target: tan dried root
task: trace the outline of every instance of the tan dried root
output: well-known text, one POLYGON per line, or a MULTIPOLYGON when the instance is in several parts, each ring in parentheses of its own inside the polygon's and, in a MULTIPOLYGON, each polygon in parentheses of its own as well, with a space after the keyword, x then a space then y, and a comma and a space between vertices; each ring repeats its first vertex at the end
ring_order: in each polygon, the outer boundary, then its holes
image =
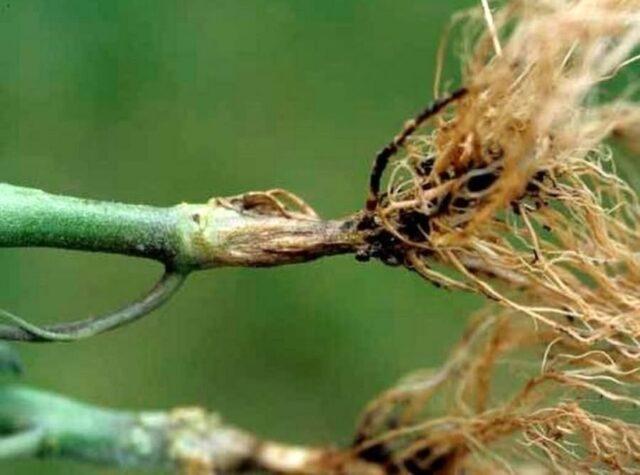
POLYGON ((507 473, 529 469, 542 473, 615 471, 640 474, 640 427, 633 424, 632 415, 640 409, 640 208, 637 193, 616 172, 607 138, 622 139, 630 153, 640 152, 640 108, 630 89, 611 100, 609 82, 623 75, 640 75, 640 0, 529 0, 508 2, 492 14, 485 5, 466 14, 472 23, 491 21, 478 38, 463 69, 467 93, 428 133, 408 139, 404 154, 392 162, 387 189, 374 212, 379 229, 372 239, 378 256, 388 263, 404 264, 438 286, 477 292, 499 303, 479 318, 443 368, 405 380, 375 401, 364 414, 355 446, 363 458, 384 464, 397 473, 507 473), (517 371, 506 394, 494 394, 504 368, 517 371), (620 418, 605 417, 614 405, 620 418))
POLYGON ((489 35, 482 38, 467 65, 469 93, 459 102, 454 116, 438 125, 429 135, 414 138, 391 173, 388 192, 376 213, 382 226, 402 243, 407 263, 426 278, 443 285, 474 290, 531 316, 537 321, 589 344, 605 341, 626 354, 640 356, 637 338, 640 334, 640 236, 637 225, 640 209, 635 191, 616 175, 610 153, 602 142, 613 133, 621 135, 632 129, 639 107, 629 102, 593 106, 597 89, 626 61, 640 42, 640 2, 584 1, 511 2, 496 17, 497 28, 512 30, 499 57, 492 55, 489 35), (438 271, 431 263, 438 262, 456 270, 455 276, 438 271), (498 277, 504 286, 485 277, 498 277), (516 297, 509 290, 521 289, 516 297))
POLYGON ((354 451, 366 460, 383 465, 389 473, 522 473, 526 469, 534 473, 637 473, 640 469, 640 424, 605 415, 613 407, 630 418, 640 407, 639 390, 640 366, 631 366, 623 356, 616 359, 603 350, 585 351, 568 335, 548 340, 558 333, 541 331, 511 310, 498 313, 494 307, 476 317, 468 333, 441 370, 414 374, 382 395, 368 407, 361 421, 354 451))

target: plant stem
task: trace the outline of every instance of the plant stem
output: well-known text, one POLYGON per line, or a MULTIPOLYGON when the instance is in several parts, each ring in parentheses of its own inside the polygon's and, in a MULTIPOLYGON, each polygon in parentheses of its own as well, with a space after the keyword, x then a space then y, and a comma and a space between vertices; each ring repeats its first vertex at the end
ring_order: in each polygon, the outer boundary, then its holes
POLYGON ((0 247, 49 247, 120 254, 154 259, 165 264, 165 275, 143 298, 118 310, 104 315, 39 327, 1 308, 0 317, 12 322, 14 326, 0 325, 0 340, 14 340, 38 342, 71 341, 92 336, 118 327, 140 318, 166 302, 177 290, 191 271, 226 266, 266 267, 307 261, 324 256, 355 251, 364 243, 364 236, 357 230, 358 215, 342 221, 321 221, 310 207, 299 198, 283 190, 250 193, 228 198, 215 198, 204 204, 182 204, 166 208, 90 200, 49 194, 42 191, 0 183, 0 247))
POLYGON ((95 201, 49 194, 39 190, 0 184, 0 247, 49 247, 115 253, 153 258, 165 262, 174 258, 177 251, 176 214, 171 208, 158 208, 147 206, 95 201))
POLYGON ((339 221, 325 221, 297 212, 288 213, 278 202, 267 194, 254 193, 228 199, 213 199, 205 204, 183 204, 171 207, 158 207, 89 200, 49 194, 42 191, 0 183, 0 247, 49 247, 121 254, 154 259, 164 263, 167 267, 185 272, 197 269, 224 266, 271 266, 306 261, 323 256, 354 251, 362 239, 351 220, 339 221), (257 195, 263 197, 262 202, 256 202, 257 195))
MULTIPOLYGON (((60 458, 121 468, 151 469, 165 471, 180 471, 191 474, 236 473, 260 470, 276 473, 319 474, 342 473, 357 473, 349 469, 366 468, 367 464, 345 453, 327 449, 290 446, 263 440, 238 429, 224 424, 217 416, 197 408, 177 409, 171 411, 139 412, 107 409, 69 399, 55 394, 19 386, 0 387, 0 434, 0 458, 30 457, 47 458, 60 458)), ((381 474, 379 470, 358 473, 381 474)))

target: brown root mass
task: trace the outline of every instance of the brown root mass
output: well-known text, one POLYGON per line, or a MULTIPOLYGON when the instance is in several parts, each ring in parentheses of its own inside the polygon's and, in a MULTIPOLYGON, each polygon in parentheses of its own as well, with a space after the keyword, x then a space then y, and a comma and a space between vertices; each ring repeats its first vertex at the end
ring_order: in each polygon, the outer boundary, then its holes
MULTIPOLYGON (((640 208, 637 192, 616 173, 610 139, 621 139, 631 155, 640 152, 640 109, 629 87, 613 98, 611 83, 638 73, 640 36, 640 0, 518 0, 508 2, 492 14, 495 28, 465 28, 482 33, 466 42, 474 45, 464 64, 464 86, 469 91, 429 130, 407 140, 404 153, 392 162, 386 193, 381 196, 374 214, 377 230, 371 239, 374 254, 391 264, 405 265, 439 286, 476 292, 493 301, 474 321, 462 342, 442 368, 406 379, 373 402, 363 416, 354 450, 361 458, 384 465, 390 473, 518 473, 607 472, 640 473, 640 426, 636 426, 640 375, 640 208)), ((462 15, 470 25, 485 25, 487 18, 480 7, 462 15)))

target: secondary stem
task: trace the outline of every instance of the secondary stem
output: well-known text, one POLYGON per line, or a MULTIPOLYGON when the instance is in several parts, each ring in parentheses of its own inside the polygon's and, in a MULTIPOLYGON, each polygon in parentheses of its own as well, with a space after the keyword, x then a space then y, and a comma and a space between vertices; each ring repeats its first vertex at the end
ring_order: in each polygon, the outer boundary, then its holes
POLYGON ((0 438, 0 458, 30 457, 45 458, 61 458, 121 468, 151 469, 165 471, 178 471, 191 474, 234 473, 262 470, 271 473, 322 474, 352 473, 381 474, 379 467, 370 466, 347 452, 341 453, 331 449, 291 446, 263 440, 222 422, 216 415, 197 408, 177 409, 169 411, 141 412, 108 409, 84 403, 54 394, 24 387, 0 387, 0 438))

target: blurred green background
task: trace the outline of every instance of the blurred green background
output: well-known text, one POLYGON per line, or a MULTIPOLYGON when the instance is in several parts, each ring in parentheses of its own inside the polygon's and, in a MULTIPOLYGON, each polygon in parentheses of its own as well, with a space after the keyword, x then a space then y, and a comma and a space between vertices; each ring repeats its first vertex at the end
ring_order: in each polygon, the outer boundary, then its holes
MULTIPOLYGON (((431 99, 435 51, 445 23, 453 11, 474 1, 388 0, 65 1, 7 0, 0 3, 0 128, 1 180, 83 197, 165 205, 272 187, 285 187, 305 197, 323 216, 338 217, 362 206, 371 157, 410 115, 431 99)), ((165 408, 182 405, 201 405, 219 411, 228 421, 268 437, 299 443, 330 444, 348 442, 363 404, 407 372, 440 363, 460 335, 467 314, 480 303, 475 297, 438 291, 408 272, 374 263, 360 265, 351 257, 337 257, 310 264, 265 270, 225 269, 196 274, 170 304, 130 327, 80 343, 19 346, 27 366, 24 383, 104 405, 135 408, 165 408)), ((162 270, 153 263, 121 257, 49 250, 0 250, 0 305, 38 322, 67 319, 110 309, 142 292, 162 270)), ((117 472, 63 462, 0 462, 0 474, 101 474, 117 472)), ((447 68, 455 78, 455 60, 447 68)))

